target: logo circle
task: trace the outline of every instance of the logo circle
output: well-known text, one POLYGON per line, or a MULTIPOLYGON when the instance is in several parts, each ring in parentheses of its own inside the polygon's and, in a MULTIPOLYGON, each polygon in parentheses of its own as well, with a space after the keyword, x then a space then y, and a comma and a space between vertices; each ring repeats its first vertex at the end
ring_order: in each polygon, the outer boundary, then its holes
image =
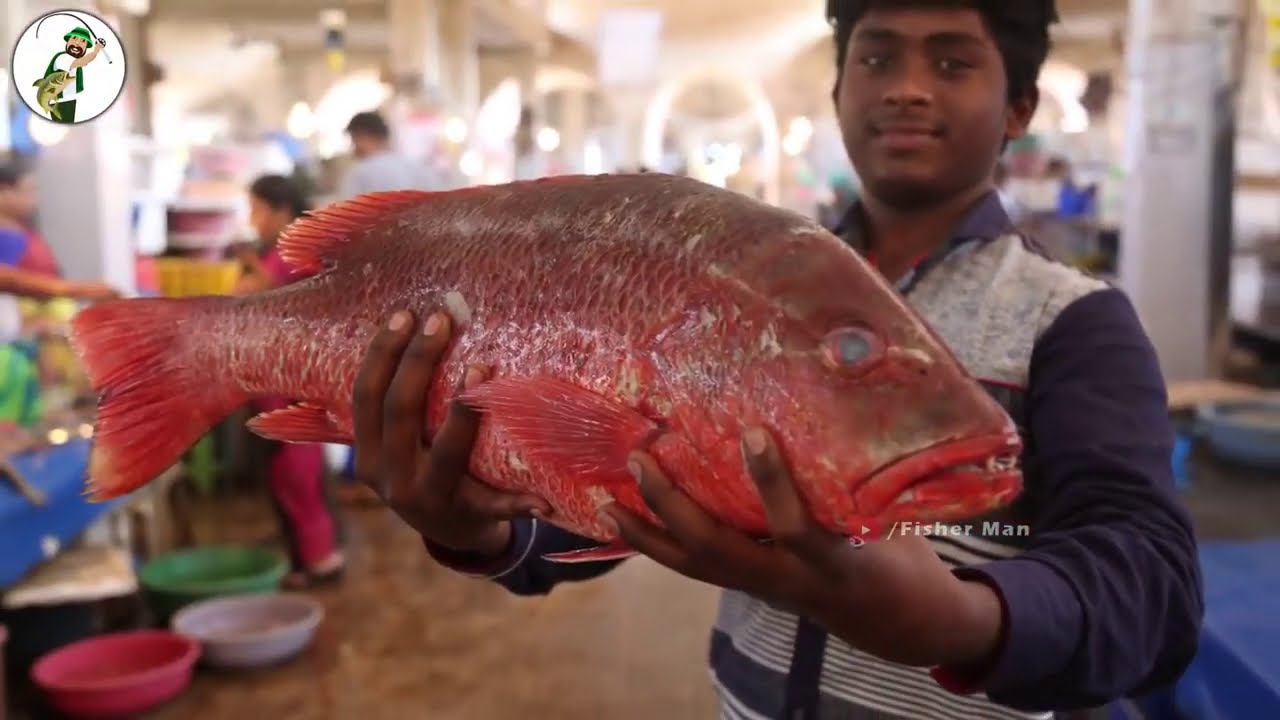
POLYGON ((30 23, 18 38, 12 54, 11 77, 16 93, 34 114, 45 121, 61 124, 81 124, 95 119, 111 107, 123 92, 128 62, 115 29, 98 15, 80 10, 59 10, 44 14, 30 23))

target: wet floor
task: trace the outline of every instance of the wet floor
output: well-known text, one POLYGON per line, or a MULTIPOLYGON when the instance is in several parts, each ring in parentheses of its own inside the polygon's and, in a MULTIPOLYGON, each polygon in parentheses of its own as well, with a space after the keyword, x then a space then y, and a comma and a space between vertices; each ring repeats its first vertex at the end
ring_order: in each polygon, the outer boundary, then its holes
MULTIPOLYGON (((643 558, 631 559, 603 579, 559 588, 546 598, 520 598, 491 583, 459 576, 434 564, 416 536, 384 509, 344 507, 349 543, 348 573, 340 586, 311 592, 324 602, 328 613, 314 645, 305 655, 279 668, 239 675, 201 671, 187 694, 151 717, 157 720, 214 720, 262 717, 274 720, 337 719, 528 720, 535 717, 563 720, 714 718, 715 703, 706 668, 706 645, 715 607, 716 590, 677 576, 643 558)), ((268 501, 241 498, 201 509, 200 542, 253 541, 273 531, 268 501)))

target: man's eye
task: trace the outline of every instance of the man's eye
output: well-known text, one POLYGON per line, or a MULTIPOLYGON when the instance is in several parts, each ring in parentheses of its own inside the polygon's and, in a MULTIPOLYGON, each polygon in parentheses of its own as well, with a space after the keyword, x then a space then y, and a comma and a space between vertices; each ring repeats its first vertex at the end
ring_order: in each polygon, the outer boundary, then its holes
POLYGON ((945 72, 956 72, 972 68, 971 64, 959 59, 953 58, 945 58, 938 61, 938 65, 939 69, 945 72))
POLYGON ((881 68, 887 65, 889 61, 887 56, 879 54, 873 54, 861 56, 859 60, 861 64, 867 67, 875 69, 881 68))

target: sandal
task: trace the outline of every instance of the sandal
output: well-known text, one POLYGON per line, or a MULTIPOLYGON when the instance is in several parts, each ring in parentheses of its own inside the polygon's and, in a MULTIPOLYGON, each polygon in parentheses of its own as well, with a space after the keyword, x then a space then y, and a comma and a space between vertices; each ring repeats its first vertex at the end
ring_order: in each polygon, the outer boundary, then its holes
POLYGON ((296 570, 285 577, 283 584, 287 589, 301 590, 313 587, 322 587, 337 584, 344 576, 346 564, 344 559, 331 568, 321 571, 313 571, 308 569, 296 570))

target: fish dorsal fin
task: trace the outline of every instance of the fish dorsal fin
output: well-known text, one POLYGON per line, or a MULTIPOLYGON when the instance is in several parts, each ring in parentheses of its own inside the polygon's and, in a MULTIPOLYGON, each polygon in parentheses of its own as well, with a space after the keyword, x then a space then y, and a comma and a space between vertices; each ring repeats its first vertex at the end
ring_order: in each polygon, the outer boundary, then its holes
POLYGON ((324 268, 326 261, 334 260, 338 249, 350 242, 358 240, 361 234, 388 215, 416 204, 437 193, 419 190, 397 190, 365 194, 318 209, 295 221, 283 231, 278 244, 280 256, 295 269, 314 273, 324 268))

